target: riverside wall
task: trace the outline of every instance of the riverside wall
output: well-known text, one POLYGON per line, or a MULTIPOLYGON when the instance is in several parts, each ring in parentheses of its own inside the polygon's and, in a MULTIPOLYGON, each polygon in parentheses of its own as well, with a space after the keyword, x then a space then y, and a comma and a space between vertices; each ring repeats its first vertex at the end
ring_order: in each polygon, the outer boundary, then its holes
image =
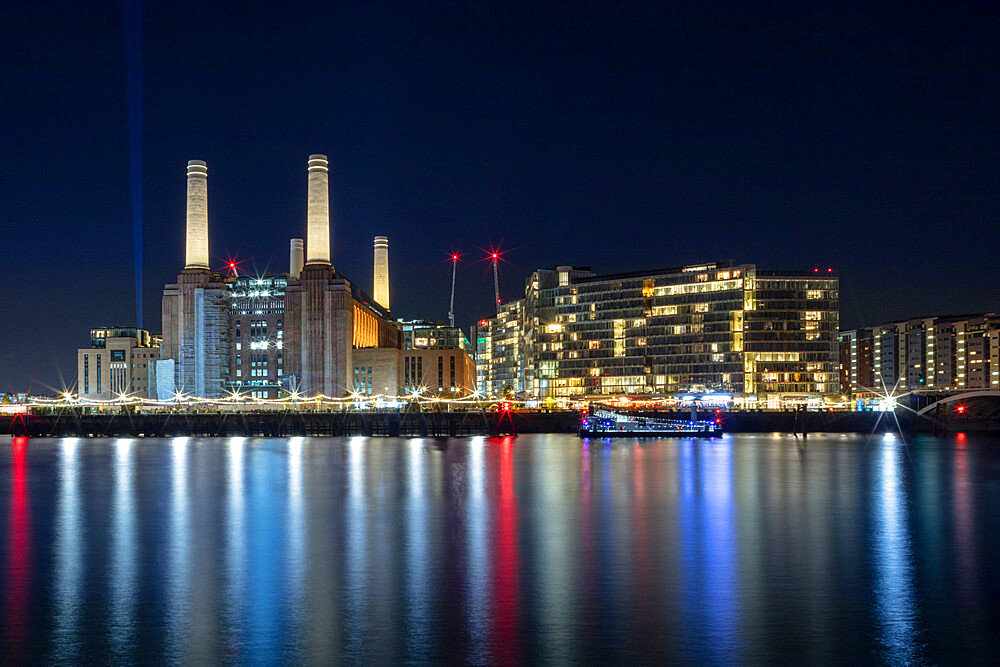
MULTIPOLYGON (((82 410, 60 410, 48 414, 0 415, 0 433, 17 436, 60 437, 70 436, 93 437, 257 436, 263 437, 321 436, 453 437, 531 433, 576 433, 582 415, 570 411, 536 412, 403 412, 393 411, 351 412, 282 411, 238 412, 127 412, 90 414, 82 410)), ((720 418, 724 432, 743 433, 864 433, 894 431, 937 433, 1000 433, 1000 420, 952 419, 937 421, 887 413, 859 412, 746 411, 742 412, 700 412, 698 419, 720 418)), ((691 412, 645 413, 645 415, 689 420, 691 412)))

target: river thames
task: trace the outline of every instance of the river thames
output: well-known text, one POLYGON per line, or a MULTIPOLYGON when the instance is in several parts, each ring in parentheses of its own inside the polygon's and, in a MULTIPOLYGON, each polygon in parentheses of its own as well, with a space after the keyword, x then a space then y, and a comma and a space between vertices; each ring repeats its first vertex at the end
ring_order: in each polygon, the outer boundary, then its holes
POLYGON ((251 439, 4 439, 0 455, 0 652, 4 662, 368 662, 645 662, 649 663, 988 662, 1000 651, 1000 440, 974 436, 892 438, 813 434, 807 440, 775 435, 729 435, 713 440, 583 440, 567 435, 450 439, 329 438, 251 439))

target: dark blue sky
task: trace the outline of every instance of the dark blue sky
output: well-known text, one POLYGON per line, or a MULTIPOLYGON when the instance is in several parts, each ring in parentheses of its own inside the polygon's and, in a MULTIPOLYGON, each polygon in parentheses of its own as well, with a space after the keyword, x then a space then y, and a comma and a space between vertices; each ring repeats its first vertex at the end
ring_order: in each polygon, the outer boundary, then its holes
MULTIPOLYGON (((845 328, 932 312, 996 311, 1000 143, 1000 22, 995 3, 789 5, 425 2, 349 3, 314 13, 323 3, 149 3, 143 8, 142 107, 145 326, 158 331, 160 291, 183 266, 184 164, 192 157, 208 161, 212 256, 237 252, 259 270, 287 271, 288 238, 305 234, 305 158, 314 151, 331 156, 333 263, 370 291, 372 235, 389 235, 393 310, 400 317, 446 318, 450 275, 447 251, 464 251, 455 311, 462 326, 491 311, 492 285, 478 249, 501 241, 511 264, 502 265, 501 290, 504 300, 520 295, 525 274, 538 265, 589 264, 602 273, 732 258, 770 268, 837 267, 841 276, 841 318, 845 328)), ((0 391, 75 381, 75 348, 86 344, 89 327, 135 321, 124 17, 121 3, 34 3, 6 3, 0 28, 0 212, 8 286, 0 306, 0 391)))

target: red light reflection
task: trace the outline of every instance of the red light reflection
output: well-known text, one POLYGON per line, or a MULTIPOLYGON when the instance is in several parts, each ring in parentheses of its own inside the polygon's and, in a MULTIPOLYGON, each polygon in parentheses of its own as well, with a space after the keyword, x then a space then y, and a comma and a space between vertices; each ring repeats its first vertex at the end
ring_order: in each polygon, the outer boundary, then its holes
POLYGON ((494 603, 495 643, 492 660, 499 664, 517 664, 519 654, 518 621, 520 616, 519 599, 519 565, 517 523, 518 508, 514 483, 513 436, 503 437, 500 446, 500 485, 496 517, 497 556, 494 580, 494 603))
POLYGON ((24 655, 28 626, 28 609, 31 574, 31 535, 29 502, 27 492, 27 437, 14 437, 12 443, 12 476, 7 557, 7 579, 5 583, 6 601, 5 634, 15 655, 24 655))

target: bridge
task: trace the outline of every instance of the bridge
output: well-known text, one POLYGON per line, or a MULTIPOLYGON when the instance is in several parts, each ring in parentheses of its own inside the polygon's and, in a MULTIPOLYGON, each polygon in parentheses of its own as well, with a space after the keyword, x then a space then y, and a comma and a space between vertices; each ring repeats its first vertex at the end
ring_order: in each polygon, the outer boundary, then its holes
POLYGON ((948 392, 932 389, 915 389, 891 395, 897 407, 896 412, 898 417, 912 419, 914 430, 956 432, 960 431, 979 432, 1000 432, 1000 390, 974 389, 955 392, 948 392))
MULTIPOLYGON (((936 414, 944 407, 952 404, 956 404, 958 414, 964 414, 968 416, 977 416, 983 418, 992 418, 1000 415, 1000 390, 971 390, 962 393, 946 395, 918 409, 916 415, 921 416, 926 416, 932 413, 936 414)), ((917 392, 909 392, 913 395, 917 392)))

